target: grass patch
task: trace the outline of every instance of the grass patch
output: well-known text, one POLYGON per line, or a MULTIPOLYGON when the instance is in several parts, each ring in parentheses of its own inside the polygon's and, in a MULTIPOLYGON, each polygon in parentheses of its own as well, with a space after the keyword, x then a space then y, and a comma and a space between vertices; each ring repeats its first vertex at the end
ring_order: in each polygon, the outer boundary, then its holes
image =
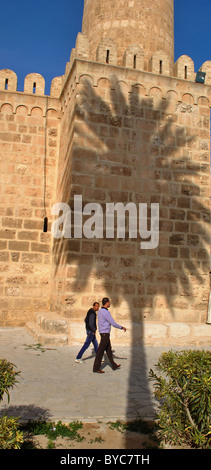
POLYGON ((127 428, 127 424, 123 422, 122 422, 119 420, 115 421, 117 422, 111 422, 107 423, 111 426, 108 427, 113 430, 115 430, 121 433, 124 433, 127 428))
POLYGON ((123 433, 127 431, 144 434, 152 434, 154 431, 155 425, 149 424, 148 422, 141 419, 136 419, 138 420, 131 421, 126 423, 119 420, 115 422, 111 422, 107 423, 110 424, 110 429, 123 433))
POLYGON ((155 448, 159 448, 161 444, 161 440, 158 439, 157 432, 157 426, 155 422, 150 422, 143 420, 141 418, 131 421, 127 422, 123 422, 119 420, 115 422, 109 422, 109 428, 113 430, 115 430, 123 434, 125 434, 131 432, 147 436, 152 442, 151 446, 149 447, 155 448))
MULTIPOLYGON (((140 435, 140 441, 143 445, 145 441, 147 448, 160 448, 156 432, 156 424, 153 422, 149 422, 139 419, 129 422, 125 422, 120 420, 105 423, 104 430, 105 435, 103 437, 100 435, 96 436, 95 434, 98 427, 92 424, 88 427, 81 422, 75 421, 68 424, 65 424, 60 421, 57 423, 40 419, 30 422, 21 428, 24 435, 24 441, 21 447, 23 449, 33 449, 40 448, 39 439, 36 440, 36 436, 44 436, 48 439, 45 443, 45 448, 54 449, 62 443, 56 440, 59 438, 65 438, 68 440, 64 443, 71 447, 78 444, 78 445, 87 439, 87 444, 89 445, 104 444, 104 448, 106 448, 106 441, 111 442, 111 439, 119 443, 119 440, 115 433, 121 433, 123 436, 123 443, 130 439, 130 442, 137 442, 137 434, 140 435), (109 431, 109 430, 115 431, 113 435, 109 431), (83 429, 83 434, 79 432, 83 429)), ((81 446, 85 446, 84 442, 81 446)))
POLYGON ((89 443, 91 444, 96 443, 100 443, 104 442, 104 439, 100 436, 98 437, 97 437, 94 439, 90 439, 89 443))
POLYGON ((57 349, 47 347, 43 347, 40 343, 35 343, 37 344, 30 344, 32 345, 28 344, 30 345, 25 344, 23 345, 25 350, 30 350, 38 352, 38 354, 36 355, 40 356, 40 353, 44 353, 47 350, 55 350, 57 349))
MULTIPOLYGON (((63 438, 66 437, 71 440, 75 440, 76 442, 80 442, 85 439, 78 434, 79 429, 82 429, 83 425, 82 423, 77 421, 69 423, 70 424, 65 424, 60 421, 58 423, 45 421, 46 420, 39 420, 37 421, 29 421, 27 425, 22 426, 22 430, 27 436, 31 436, 42 435, 46 436, 49 440, 47 448, 51 449, 55 447, 54 441, 59 437, 63 438)), ((21 448, 35 448, 31 437, 26 438, 21 448)))

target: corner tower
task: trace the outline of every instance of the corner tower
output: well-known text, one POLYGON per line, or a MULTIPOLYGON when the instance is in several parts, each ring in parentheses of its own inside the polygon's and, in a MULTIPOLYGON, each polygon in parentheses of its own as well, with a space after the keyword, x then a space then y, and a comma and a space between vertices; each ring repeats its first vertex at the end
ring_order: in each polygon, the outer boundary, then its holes
POLYGON ((90 42, 90 59, 95 61, 97 47, 100 41, 108 38, 116 42, 117 48, 118 65, 122 65, 122 60, 124 52, 130 44, 137 44, 143 49, 145 57, 145 70, 152 55, 159 50, 166 52, 169 56, 172 64, 174 59, 174 0, 158 0, 154 1, 150 0, 107 0, 103 1, 99 0, 85 0, 82 29, 82 33, 88 37, 90 42))

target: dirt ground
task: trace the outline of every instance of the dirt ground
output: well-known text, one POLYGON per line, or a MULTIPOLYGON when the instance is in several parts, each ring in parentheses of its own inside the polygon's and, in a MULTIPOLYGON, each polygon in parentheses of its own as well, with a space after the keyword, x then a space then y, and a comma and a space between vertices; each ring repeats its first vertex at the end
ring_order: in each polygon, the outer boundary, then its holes
MULTIPOLYGON (((156 437, 150 434, 142 434, 138 432, 133 432, 125 430, 111 429, 109 423, 104 423, 101 422, 97 423, 84 423, 82 428, 77 432, 83 440, 79 442, 70 439, 66 437, 58 437, 53 443, 54 449, 135 449, 158 448, 158 445, 156 441, 156 437)), ((31 436, 31 437, 37 448, 44 449, 48 448, 49 440, 46 436, 41 435, 31 436)))

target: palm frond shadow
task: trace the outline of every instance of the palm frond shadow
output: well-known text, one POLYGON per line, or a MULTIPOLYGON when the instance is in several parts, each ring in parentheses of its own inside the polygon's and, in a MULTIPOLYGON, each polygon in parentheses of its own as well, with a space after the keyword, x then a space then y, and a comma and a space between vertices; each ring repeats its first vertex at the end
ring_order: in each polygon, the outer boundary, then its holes
MULTIPOLYGON (((83 88, 76 102, 75 109, 74 135, 76 139, 71 155, 67 153, 67 166, 64 170, 66 202, 73 206, 73 196, 79 192, 74 182, 75 169, 73 159, 75 153, 77 162, 80 158, 83 169, 83 155, 89 153, 90 161, 88 171, 96 176, 103 175, 106 185, 101 189, 106 190, 107 177, 123 175, 125 188, 128 193, 128 200, 126 201, 124 191, 119 191, 119 202, 147 202, 159 202, 162 206, 160 218, 161 244, 157 251, 153 253, 154 259, 160 260, 160 266, 169 264, 162 261, 168 257, 176 261, 179 248, 182 259, 178 261, 177 274, 167 268, 163 276, 163 281, 172 282, 171 294, 167 296, 165 282, 159 285, 161 295, 165 296, 173 317, 174 309, 169 301, 170 296, 177 296, 179 290, 183 297, 195 295, 192 285, 193 277, 202 285, 204 278, 201 268, 201 261, 206 265, 208 261, 207 243, 209 245, 209 209, 203 202, 203 193, 201 192, 200 181, 207 169, 206 163, 193 162, 191 152, 197 141, 197 135, 189 135, 187 129, 176 122, 176 114, 172 111, 172 102, 167 99, 157 99, 155 103, 153 98, 140 95, 141 88, 134 86, 129 92, 128 102, 115 75, 111 80, 110 96, 105 99, 95 93, 95 88, 85 79, 83 83, 83 88), (170 234, 170 246, 166 255, 164 246, 165 234, 170 234), (183 201, 184 207, 177 207, 175 200, 180 197, 183 201), (134 189, 129 182, 131 176, 136 179, 134 189), (192 223, 195 232, 189 233, 188 222, 192 223), (105 136, 105 127, 110 126, 110 135, 105 136), (175 219, 177 230, 173 232, 172 219, 175 219), (190 212, 186 223, 186 210, 190 212), (84 147, 88 144, 89 151, 84 147), (102 134, 99 131, 99 122, 102 134)), ((77 257, 74 251, 74 241, 54 241, 55 276, 59 266, 74 263, 77 257)), ((138 273, 144 266, 143 258, 150 257, 146 249, 139 253, 141 260, 140 265, 135 257, 130 267, 138 273)), ((119 305, 118 292, 124 295, 124 289, 120 282, 115 288, 114 304, 119 305)), ((98 259, 94 266, 95 275, 100 275, 103 260, 98 259)), ((99 240, 91 239, 94 246, 93 253, 99 253, 99 240)), ((89 276, 80 279, 82 290, 87 284, 89 276)), ((85 196, 82 203, 93 202, 93 197, 85 196)), ((117 241, 122 244, 134 243, 127 238, 117 241)), ((107 191, 108 202, 112 202, 112 191, 107 191)), ((73 291, 77 290, 78 276, 72 286, 73 291)), ((115 268, 115 239, 112 257, 115 268)), ((102 206, 106 201, 102 199, 102 206)), ((162 282, 162 275, 158 281, 162 282)), ((144 279, 139 278, 140 283, 144 279)), ((106 258, 103 264, 106 265, 106 258)))
MULTIPOLYGON (((112 311, 123 325, 126 318, 131 318, 131 341, 130 372, 128 380, 127 417, 153 414, 154 406, 148 384, 144 343, 139 339, 140 327, 144 329, 144 321, 156 318, 157 307, 161 313, 160 321, 164 320, 167 311, 167 321, 176 320, 175 312, 182 308, 186 320, 186 307, 191 299, 197 299, 199 285, 203 287, 209 260, 207 247, 209 243, 209 212, 201 180, 207 177, 207 164, 205 159, 200 162, 193 160, 192 154, 197 144, 197 135, 178 122, 181 103, 174 103, 170 100, 143 95, 143 88, 137 85, 131 88, 127 94, 123 92, 122 85, 114 75, 109 86, 101 89, 99 94, 88 80, 84 80, 79 93, 76 97, 74 114, 70 120, 71 126, 66 131, 74 137, 67 149, 64 160, 63 175, 59 189, 59 194, 63 194, 63 201, 73 207, 73 196, 81 193, 83 175, 89 175, 91 183, 83 186, 83 206, 89 202, 98 202, 104 207, 107 202, 129 202, 150 204, 156 202, 160 204, 160 244, 155 250, 140 250, 140 236, 135 240, 128 237, 128 221, 126 217, 126 239, 96 239, 88 240, 62 239, 53 241, 54 276, 61 292, 57 307, 68 317, 78 316, 73 306, 78 295, 83 296, 85 311, 90 302, 101 299, 105 295, 112 299, 112 311), (140 392, 134 399, 134 385, 139 388, 140 392), (65 297, 61 291, 65 288, 65 297), (90 289, 94 284, 94 292, 90 289)), ((205 298, 198 300, 198 309, 205 298)))

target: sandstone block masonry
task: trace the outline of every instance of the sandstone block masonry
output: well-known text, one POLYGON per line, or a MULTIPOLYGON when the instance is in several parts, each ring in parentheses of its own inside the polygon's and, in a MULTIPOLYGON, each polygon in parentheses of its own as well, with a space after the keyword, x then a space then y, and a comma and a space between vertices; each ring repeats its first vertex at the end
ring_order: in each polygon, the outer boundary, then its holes
POLYGON ((28 88, 30 77, 31 87, 37 89, 34 95, 30 86, 23 94, 16 91, 17 82, 14 72, 6 70, 0 72, 1 89, 0 94, 1 103, 0 122, 1 182, 1 198, 0 211, 1 217, 0 240, 1 299, 0 306, 1 310, 0 321, 1 325, 23 325, 32 316, 34 311, 49 307, 51 267, 51 233, 43 233, 43 219, 45 214, 49 212, 56 185, 56 167, 59 149, 59 131, 60 121, 58 100, 52 97, 44 96, 44 87, 40 88, 40 81, 42 85, 45 80, 36 74, 27 77, 25 82, 28 88))
POLYGON ((69 89, 69 100, 66 104, 67 110, 61 122, 61 134, 68 128, 72 140, 63 140, 59 163, 57 200, 66 202, 73 208, 73 195, 82 195, 84 203, 98 201, 102 206, 108 202, 137 203, 160 203, 160 241, 157 250, 140 250, 140 244, 137 239, 131 240, 126 234, 126 239, 54 240, 53 249, 56 282, 51 306, 72 322, 77 321, 79 314, 88 303, 107 295, 112 298, 113 308, 120 323, 132 318, 134 322, 152 321, 206 322, 209 288, 209 86, 202 88, 207 91, 208 95, 201 95, 202 87, 196 83, 172 77, 143 72, 113 65, 106 67, 100 63, 93 63, 80 59, 73 64, 74 71, 66 83, 66 91, 61 94, 62 113, 65 112, 65 100, 69 89), (74 96, 71 101, 71 92, 74 96))
POLYGON ((93 51, 89 38, 80 32, 63 75, 53 80, 50 97, 44 94, 44 79, 38 73, 26 76, 24 92, 17 91, 17 76, 10 70, 0 70, 0 121, 1 181, 0 274, 1 282, 0 325, 21 325, 33 320, 37 312, 51 311, 70 322, 69 342, 74 341, 78 324, 83 322, 84 316, 93 301, 109 296, 112 302, 112 312, 119 323, 129 322, 136 333, 144 322, 187 322, 200 323, 206 321, 209 292, 209 153, 210 149, 211 63, 207 61, 201 68, 207 72, 205 84, 194 83, 196 76, 192 60, 184 55, 174 64, 165 50, 156 50, 149 59, 140 45, 128 43, 122 55, 122 65, 118 63, 117 44, 113 38, 104 37, 93 51), (140 250, 140 240, 128 238, 128 219, 126 215, 126 237, 110 239, 53 239, 50 229, 52 221, 51 208, 56 202, 65 202, 72 206, 74 195, 82 195, 84 204, 94 201, 103 205, 110 202, 136 203, 160 203, 160 238, 158 247, 153 250, 140 250), (48 215, 48 233, 43 233, 43 218, 48 215))
POLYGON ((130 45, 142 46, 145 56, 145 65, 146 69, 153 53, 157 51, 162 50, 167 53, 172 63, 174 58, 174 6, 172 0, 160 0, 157 2, 153 2, 153 6, 148 0, 123 0, 114 2, 111 0, 104 0, 103 2, 99 0, 85 0, 82 30, 83 34, 88 36, 90 40, 90 58, 95 60, 95 54, 100 41, 107 39, 113 40, 117 48, 117 55, 118 65, 123 65, 124 53, 130 45))

